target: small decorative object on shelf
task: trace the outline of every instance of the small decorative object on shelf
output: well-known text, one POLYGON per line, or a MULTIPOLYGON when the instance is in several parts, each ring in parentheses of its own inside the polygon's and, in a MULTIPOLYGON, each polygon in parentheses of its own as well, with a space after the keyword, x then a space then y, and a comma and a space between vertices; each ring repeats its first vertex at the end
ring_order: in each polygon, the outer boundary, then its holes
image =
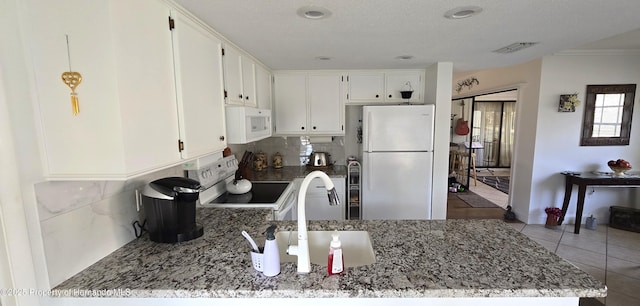
POLYGON ((410 100, 413 92, 413 89, 410 82, 408 80, 403 87, 402 87, 400 92, 401 94, 402 99, 407 99, 407 103, 409 103, 409 98, 410 100))
POLYGON ((549 207, 545 208, 545 210, 546 215, 547 213, 547 218, 545 223, 545 227, 548 228, 554 229, 558 228, 558 220, 562 213, 561 209, 556 207, 549 207))
POLYGON ((561 112, 575 112, 575 108, 580 105, 581 101, 577 98, 578 93, 574 93, 572 94, 560 95, 559 106, 558 111, 561 112))

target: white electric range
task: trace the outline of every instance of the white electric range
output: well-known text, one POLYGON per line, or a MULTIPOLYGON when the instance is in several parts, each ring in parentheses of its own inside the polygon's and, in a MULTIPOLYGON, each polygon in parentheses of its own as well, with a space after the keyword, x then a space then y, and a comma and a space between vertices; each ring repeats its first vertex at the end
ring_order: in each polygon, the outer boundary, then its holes
POLYGON ((186 176, 199 181, 202 187, 199 199, 199 206, 206 207, 245 208, 271 208, 273 211, 273 220, 293 220, 293 207, 296 203, 296 198, 293 182, 274 182, 252 181, 252 187, 250 191, 244 194, 232 194, 228 192, 226 186, 235 179, 235 173, 238 169, 238 162, 233 154, 222 159, 216 160, 210 160, 206 158, 198 160, 196 170, 186 170, 186 176))

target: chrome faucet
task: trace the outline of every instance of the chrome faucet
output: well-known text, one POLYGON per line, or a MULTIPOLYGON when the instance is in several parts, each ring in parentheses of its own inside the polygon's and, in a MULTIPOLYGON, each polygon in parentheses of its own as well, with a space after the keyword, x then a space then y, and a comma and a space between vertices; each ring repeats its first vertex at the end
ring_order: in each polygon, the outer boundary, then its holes
POLYGON ((318 177, 322 179, 328 192, 329 205, 334 206, 339 204, 339 199, 333 183, 329 177, 323 171, 313 171, 306 176, 301 184, 298 196, 298 214, 297 218, 298 226, 298 245, 289 245, 287 249, 287 254, 299 257, 298 258, 297 263, 297 273, 309 273, 311 268, 310 263, 310 259, 305 209, 306 193, 310 183, 314 179, 318 177))

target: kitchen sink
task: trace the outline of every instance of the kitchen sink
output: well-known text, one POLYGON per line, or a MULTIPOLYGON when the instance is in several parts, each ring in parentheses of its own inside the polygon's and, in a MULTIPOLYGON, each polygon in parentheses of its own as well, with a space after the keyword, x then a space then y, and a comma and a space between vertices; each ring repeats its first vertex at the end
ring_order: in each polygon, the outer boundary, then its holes
MULTIPOLYGON (((342 245, 345 267, 355 267, 369 265, 376 262, 376 261, 368 231, 338 231, 342 245)), ((327 267, 329 250, 329 245, 334 231, 308 231, 308 237, 310 260, 311 263, 327 267)), ((281 262, 297 262, 297 256, 288 255, 286 251, 289 244, 294 245, 298 245, 297 231, 283 231, 275 233, 277 239, 281 262)))

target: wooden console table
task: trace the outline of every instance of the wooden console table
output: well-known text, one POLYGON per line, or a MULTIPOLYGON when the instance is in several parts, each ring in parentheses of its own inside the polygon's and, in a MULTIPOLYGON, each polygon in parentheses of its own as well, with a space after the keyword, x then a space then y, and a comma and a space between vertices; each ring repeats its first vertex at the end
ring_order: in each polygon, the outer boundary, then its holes
POLYGON ((614 176, 610 173, 575 172, 561 172, 565 177, 565 192, 562 210, 562 214, 559 219, 558 224, 559 226, 563 221, 569 205, 573 185, 578 185, 578 194, 575 226, 574 233, 579 235, 586 191, 588 185, 607 186, 640 186, 640 176, 636 175, 614 176))

